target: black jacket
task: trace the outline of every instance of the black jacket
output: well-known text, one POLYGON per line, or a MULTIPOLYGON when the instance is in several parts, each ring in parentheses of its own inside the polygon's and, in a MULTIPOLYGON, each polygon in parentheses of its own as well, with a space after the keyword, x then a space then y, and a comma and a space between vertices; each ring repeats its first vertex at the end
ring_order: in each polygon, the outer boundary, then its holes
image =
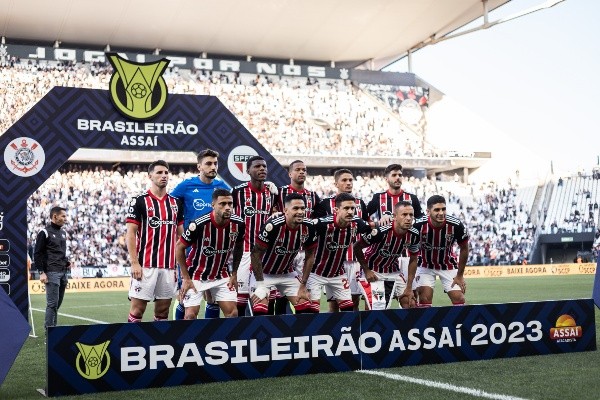
POLYGON ((57 225, 52 223, 38 233, 35 245, 34 258, 35 265, 39 272, 64 272, 70 264, 66 256, 66 232, 57 225))

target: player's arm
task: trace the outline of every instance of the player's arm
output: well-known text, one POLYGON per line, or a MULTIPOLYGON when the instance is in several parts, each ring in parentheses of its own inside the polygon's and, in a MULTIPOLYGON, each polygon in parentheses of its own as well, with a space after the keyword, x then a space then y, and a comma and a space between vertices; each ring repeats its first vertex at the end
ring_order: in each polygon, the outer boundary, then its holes
POLYGON ((353 249, 354 247, 354 252, 364 274, 365 278, 368 282, 372 282, 377 280, 375 273, 369 268, 363 253, 363 249, 369 246, 369 245, 365 240, 361 234, 361 238, 354 244, 353 249), (361 257, 365 261, 363 262, 359 261, 361 257))
POLYGON ((400 298, 408 297, 409 301, 409 308, 415 307, 415 302, 416 300, 414 296, 412 284, 416 275, 417 266, 418 260, 418 252, 416 253, 411 253, 410 255, 408 267, 408 273, 406 281, 406 287, 403 293, 400 298))
POLYGON ((413 194, 412 197, 412 202, 414 213, 415 220, 416 219, 423 217, 425 214, 422 209, 420 202, 417 196, 413 194))
POLYGON ((303 299, 310 302, 310 296, 307 289, 307 282, 314 265, 315 259, 316 249, 317 247, 316 244, 305 249, 305 258, 302 273, 300 280, 300 284, 298 292, 298 303, 303 299))
MULTIPOLYGON (((228 285, 229 289, 233 289, 237 290, 238 286, 237 275, 238 268, 242 258, 244 245, 244 234, 238 236, 238 239, 235 244, 233 251, 232 270, 232 274, 229 281, 228 285)), ((244 227, 242 224, 241 232, 244 232, 244 227)))
POLYGON ((181 239, 177 241, 175 252, 176 252, 176 260, 180 267, 180 271, 182 282, 180 290, 180 299, 186 294, 189 289, 196 291, 195 287, 190 277, 186 261, 186 256, 185 251, 189 244, 181 239))
POLYGON ((138 256, 136 249, 136 238, 138 230, 138 225, 131 222, 126 222, 126 243, 131 264, 131 274, 134 279, 141 280, 142 278, 142 267, 139 261, 138 256))
POLYGON ((458 285, 463 293, 467 292, 466 291, 466 283, 463 274, 468 260, 469 254, 469 247, 468 238, 459 243, 459 250, 458 267, 457 274, 452 283, 458 285))
POLYGON ((250 254, 251 263, 254 274, 256 281, 256 288, 252 297, 253 303, 260 301, 266 298, 269 294, 269 289, 265 285, 264 280, 262 258, 268 248, 264 246, 257 241, 250 254))
POLYGON ((264 245, 257 242, 251 252, 250 256, 252 268, 256 281, 264 281, 263 268, 262 259, 267 249, 264 245))

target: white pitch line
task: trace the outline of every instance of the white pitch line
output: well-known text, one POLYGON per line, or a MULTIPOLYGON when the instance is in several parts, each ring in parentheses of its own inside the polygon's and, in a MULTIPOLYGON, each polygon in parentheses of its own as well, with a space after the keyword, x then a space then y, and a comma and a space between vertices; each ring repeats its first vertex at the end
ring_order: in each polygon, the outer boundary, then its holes
POLYGON ((483 398, 498 400, 527 400, 523 398, 500 394, 490 393, 477 389, 462 387, 440 382, 427 380, 406 376, 387 373, 378 371, 364 370, 357 370, 357 372, 384 377, 390 379, 412 383, 426 386, 470 395, 483 398))
MULTIPOLYGON (((99 324, 108 324, 108 322, 91 319, 74 315, 62 313, 59 312, 58 315, 72 318, 82 320, 99 324)), ((45 312, 45 308, 43 311, 42 309, 30 308, 34 311, 43 312, 45 312)))

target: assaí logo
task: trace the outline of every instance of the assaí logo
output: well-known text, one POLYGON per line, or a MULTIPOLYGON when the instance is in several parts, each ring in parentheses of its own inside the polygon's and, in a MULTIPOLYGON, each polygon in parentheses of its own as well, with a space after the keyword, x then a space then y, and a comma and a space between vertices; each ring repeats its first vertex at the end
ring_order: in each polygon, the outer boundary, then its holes
POLYGON ((554 327, 550 329, 550 338, 559 342, 574 342, 578 338, 582 337, 582 327, 578 326, 574 318, 567 314, 563 314, 558 318, 554 327))
POLYGON ((98 379, 105 375, 110 366, 110 354, 106 351, 111 340, 95 345, 87 345, 76 341, 76 345, 79 350, 79 352, 75 361, 77 372, 84 378, 90 380, 98 379))
POLYGON ((170 61, 166 58, 150 63, 139 63, 127 60, 115 53, 106 53, 108 59, 115 71, 110 80, 110 94, 111 100, 119 112, 129 118, 136 120, 147 120, 154 117, 162 110, 166 103, 168 92, 165 81, 162 76, 170 61))

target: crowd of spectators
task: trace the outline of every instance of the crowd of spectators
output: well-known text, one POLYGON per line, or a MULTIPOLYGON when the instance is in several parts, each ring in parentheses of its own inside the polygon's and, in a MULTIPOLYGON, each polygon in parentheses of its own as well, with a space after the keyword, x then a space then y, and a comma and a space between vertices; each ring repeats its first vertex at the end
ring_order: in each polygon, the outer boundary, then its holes
MULTIPOLYGON (((38 229, 46 223, 45 219, 51 206, 59 203, 67 208, 70 257, 77 266, 102 266, 110 271, 112 266, 128 264, 124 238, 125 232, 125 216, 129 197, 148 188, 148 181, 144 166, 119 165, 115 166, 85 166, 78 164, 68 164, 54 174, 28 199, 28 244, 32 246, 38 229)), ((458 217, 466 223, 471 237, 471 250, 468 265, 504 265, 521 263, 528 258, 532 250, 535 228, 530 219, 531 204, 525 204, 519 200, 518 186, 509 184, 502 185, 492 182, 469 185, 454 181, 444 182, 435 179, 407 177, 403 184, 404 190, 417 194, 423 204, 431 194, 443 194, 447 199, 449 213, 458 217)), ((374 193, 382 190, 387 186, 384 178, 381 174, 356 172, 355 194, 368 202, 374 193)), ((307 179, 307 186, 322 196, 333 195, 335 191, 332 176, 315 175, 307 179)), ((195 174, 193 166, 185 167, 174 166, 174 173, 170 180, 170 189, 181 180, 195 174)))
MULTIPOLYGON (((204 71, 179 71, 177 67, 168 69, 164 75, 170 93, 200 94, 217 96, 260 141, 273 154, 371 155, 384 156, 427 157, 439 156, 444 154, 424 142, 421 136, 403 125, 399 119, 350 82, 339 80, 255 76, 246 74, 220 73, 204 71)), ((108 89, 112 68, 104 63, 67 63, 18 60, 0 67, 0 132, 4 132, 11 125, 54 86, 108 89)))
MULTIPOLYGON (((398 88, 383 88, 379 94, 386 104, 372 100, 371 95, 347 81, 337 80, 255 76, 230 73, 213 73, 205 71, 181 71, 171 67, 164 75, 170 93, 216 95, 264 145, 273 154, 367 155, 390 156, 438 156, 443 154, 424 143, 417 130, 410 129, 387 109, 388 105, 397 112, 404 99, 414 100, 421 106, 426 105, 425 93, 404 93, 398 88)), ((146 183, 143 169, 109 169, 97 167, 78 171, 76 166, 70 166, 71 170, 58 171, 29 201, 29 227, 34 231, 43 225, 42 217, 51 203, 63 203, 69 210, 72 251, 79 265, 105 265, 123 263, 125 259, 123 205, 128 195, 142 189, 146 183)), ((521 263, 529 258, 536 230, 530 215, 532 203, 522 201, 518 194, 518 180, 501 184, 492 182, 466 185, 459 182, 409 178, 404 183, 404 189, 417 195, 423 203, 430 194, 439 193, 446 194, 451 212, 466 222, 471 234, 471 265, 496 265, 521 263)), ((104 63, 44 63, 27 60, 14 60, 0 68, 0 132, 1 134, 55 85, 107 89, 113 68, 104 63)), ((366 200, 386 186, 383 177, 374 173, 356 171, 356 195, 366 200)), ((333 178, 327 176, 313 176, 308 184, 322 196, 334 194, 333 178)), ((566 230, 573 221, 564 220, 551 225, 555 231, 566 230)), ((594 228, 596 220, 587 220, 590 229, 594 228)), ((598 214, 591 202, 592 209, 583 211, 598 214)), ((594 179, 600 176, 595 170, 594 179)), ((180 181, 174 177, 172 183, 180 181)))

